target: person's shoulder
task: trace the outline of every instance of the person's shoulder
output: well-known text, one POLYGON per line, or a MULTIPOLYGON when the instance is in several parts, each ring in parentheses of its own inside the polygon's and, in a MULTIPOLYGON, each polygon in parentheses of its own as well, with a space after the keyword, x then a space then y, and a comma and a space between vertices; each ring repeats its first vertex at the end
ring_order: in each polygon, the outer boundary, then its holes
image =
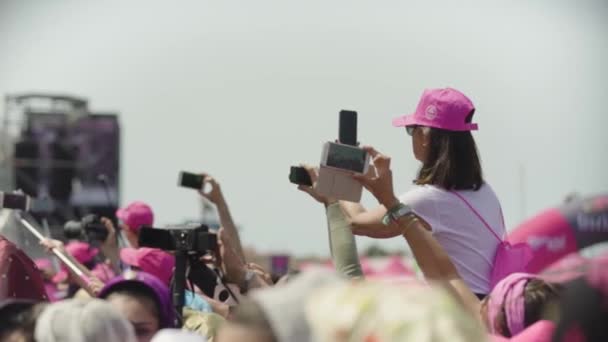
POLYGON ((435 186, 431 185, 417 185, 413 187, 413 188, 399 196, 399 200, 403 203, 411 205, 413 204, 426 203, 435 201, 446 193, 445 191, 435 186))
POLYGON ((476 192, 482 196, 489 200, 492 199, 496 201, 498 201, 498 199, 497 195, 494 190, 489 183, 485 182, 482 185, 476 192))

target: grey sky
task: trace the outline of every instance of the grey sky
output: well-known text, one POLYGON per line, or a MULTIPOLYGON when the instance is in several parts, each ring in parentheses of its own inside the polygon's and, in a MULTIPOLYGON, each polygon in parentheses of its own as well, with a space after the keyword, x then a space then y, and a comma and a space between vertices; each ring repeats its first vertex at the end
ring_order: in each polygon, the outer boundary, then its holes
MULTIPOLYGON (((480 131, 475 135, 480 149, 486 177, 501 198, 508 225, 513 227, 524 217, 559 202, 566 193, 575 190, 585 194, 608 190, 607 98, 608 94, 608 3, 604 1, 443 1, 188 1, 42 1, 0 0, 0 94, 33 90, 66 92, 89 97, 94 110, 120 110, 123 133, 122 158, 122 202, 141 199, 151 203, 161 224, 197 216, 199 209, 195 194, 175 186, 178 170, 206 170, 220 179, 236 220, 244 227, 243 239, 261 250, 327 254, 324 210, 287 182, 288 166, 304 161, 318 163, 322 142, 336 138, 338 110, 345 108, 359 111, 359 139, 393 156, 397 191, 406 192, 418 166, 411 153, 411 144, 404 131, 390 127, 392 116, 413 111, 423 88, 453 86, 467 93, 476 105, 480 131), (520 166, 524 165, 525 205, 521 205, 520 166)), ((405 244, 397 238, 383 245, 396 248, 405 244)), ((365 205, 376 204, 366 194, 365 205)), ((364 247, 370 240, 359 240, 364 247)))

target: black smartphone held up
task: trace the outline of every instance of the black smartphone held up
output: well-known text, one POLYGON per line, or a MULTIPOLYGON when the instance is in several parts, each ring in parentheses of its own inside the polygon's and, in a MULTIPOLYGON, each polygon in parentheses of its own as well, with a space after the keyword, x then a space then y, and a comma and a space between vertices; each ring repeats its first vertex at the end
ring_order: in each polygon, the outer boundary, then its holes
POLYGON ((14 193, 0 192, 0 208, 18 210, 26 211, 30 210, 31 204, 31 199, 26 195, 18 193, 14 193))
POLYGON ((204 182, 204 176, 199 174, 189 173, 191 172, 180 171, 179 176, 178 185, 182 187, 191 188, 197 190, 202 190, 204 182))
POLYGON ((358 145, 357 136, 357 112, 349 110, 341 110, 339 114, 339 142, 343 144, 349 145, 356 146, 358 145))
POLYGON ((301 167, 292 166, 290 170, 290 173, 289 178, 290 182, 295 184, 308 186, 312 186, 312 181, 310 177, 310 176, 305 168, 301 167))

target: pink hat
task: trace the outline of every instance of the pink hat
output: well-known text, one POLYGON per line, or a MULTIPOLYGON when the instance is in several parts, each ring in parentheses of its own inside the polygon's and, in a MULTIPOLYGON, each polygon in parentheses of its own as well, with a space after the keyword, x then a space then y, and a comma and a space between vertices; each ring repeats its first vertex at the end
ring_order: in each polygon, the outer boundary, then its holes
POLYGON ((52 268, 53 266, 50 260, 45 258, 37 258, 39 259, 34 259, 34 262, 37 268, 41 270, 52 268))
POLYGON ((123 248, 120 252, 120 259, 126 264, 130 266, 139 268, 142 271, 153 275, 162 281, 167 285, 170 284, 170 281, 173 274, 173 269, 175 265, 175 261, 174 256, 159 249, 147 248, 123 248))
POLYGON ((91 270, 91 274, 97 278, 104 283, 106 283, 110 280, 117 276, 111 267, 111 266, 105 263, 99 263, 91 270))
POLYGON ((67 244, 65 248, 67 252, 75 258, 79 262, 83 264, 88 263, 93 260, 93 258, 97 255, 99 251, 97 248, 93 248, 90 244, 80 241, 74 241, 67 244))
POLYGON ((154 221, 154 215, 152 210, 150 206, 142 202, 136 201, 123 208, 117 209, 116 215, 130 230, 137 233, 142 226, 152 226, 154 221))
MULTIPOLYGON (((80 241, 75 241, 68 243, 65 247, 65 251, 75 258, 79 263, 84 264, 91 262, 94 258, 99 252, 98 248, 93 248, 90 244, 80 241)), ((68 271, 66 267, 62 264, 60 271, 51 279, 55 283, 60 283, 65 281, 68 277, 68 271)))
POLYGON ((446 88, 442 89, 428 89, 424 91, 414 114, 403 116, 393 119, 393 126, 398 127, 404 127, 417 125, 437 128, 452 131, 464 131, 477 130, 477 124, 466 122, 467 117, 473 112, 475 108, 471 100, 458 90, 451 88, 446 88))

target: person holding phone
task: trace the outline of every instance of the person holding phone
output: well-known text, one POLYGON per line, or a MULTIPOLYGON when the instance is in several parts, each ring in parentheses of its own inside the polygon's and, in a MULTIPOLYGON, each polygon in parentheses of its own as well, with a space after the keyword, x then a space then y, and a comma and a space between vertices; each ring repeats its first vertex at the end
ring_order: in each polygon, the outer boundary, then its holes
MULTIPOLYGON (((471 132, 479 127, 472 121, 475 107, 469 98, 455 88, 425 90, 414 114, 396 118, 392 124, 397 127, 405 127, 406 131, 412 138, 414 156, 422 165, 414 182, 416 187, 399 197, 400 202, 410 206, 414 212, 426 221, 434 236, 445 250, 468 286, 481 298, 490 291, 490 275, 497 248, 505 232, 500 202, 489 184, 484 180, 476 144, 471 132)), ((379 238, 393 238, 391 224, 383 225, 382 220, 389 208, 382 206, 367 210, 358 204, 341 202, 342 206, 348 214, 355 234, 379 238)))
POLYGON ((427 227, 428 223, 413 211, 411 207, 403 203, 395 196, 393 188, 393 177, 390 165, 390 158, 371 147, 365 147, 373 159, 373 172, 363 175, 353 175, 384 207, 392 208, 385 217, 392 223, 384 230, 395 236, 402 236, 408 244, 427 281, 439 283, 452 293, 459 300, 466 312, 476 318, 491 334, 506 337, 515 336, 539 321, 556 320, 556 314, 551 308, 560 297, 561 286, 547 282, 536 275, 524 273, 514 273, 499 281, 487 296, 482 301, 471 290, 459 273, 452 259, 427 227))

